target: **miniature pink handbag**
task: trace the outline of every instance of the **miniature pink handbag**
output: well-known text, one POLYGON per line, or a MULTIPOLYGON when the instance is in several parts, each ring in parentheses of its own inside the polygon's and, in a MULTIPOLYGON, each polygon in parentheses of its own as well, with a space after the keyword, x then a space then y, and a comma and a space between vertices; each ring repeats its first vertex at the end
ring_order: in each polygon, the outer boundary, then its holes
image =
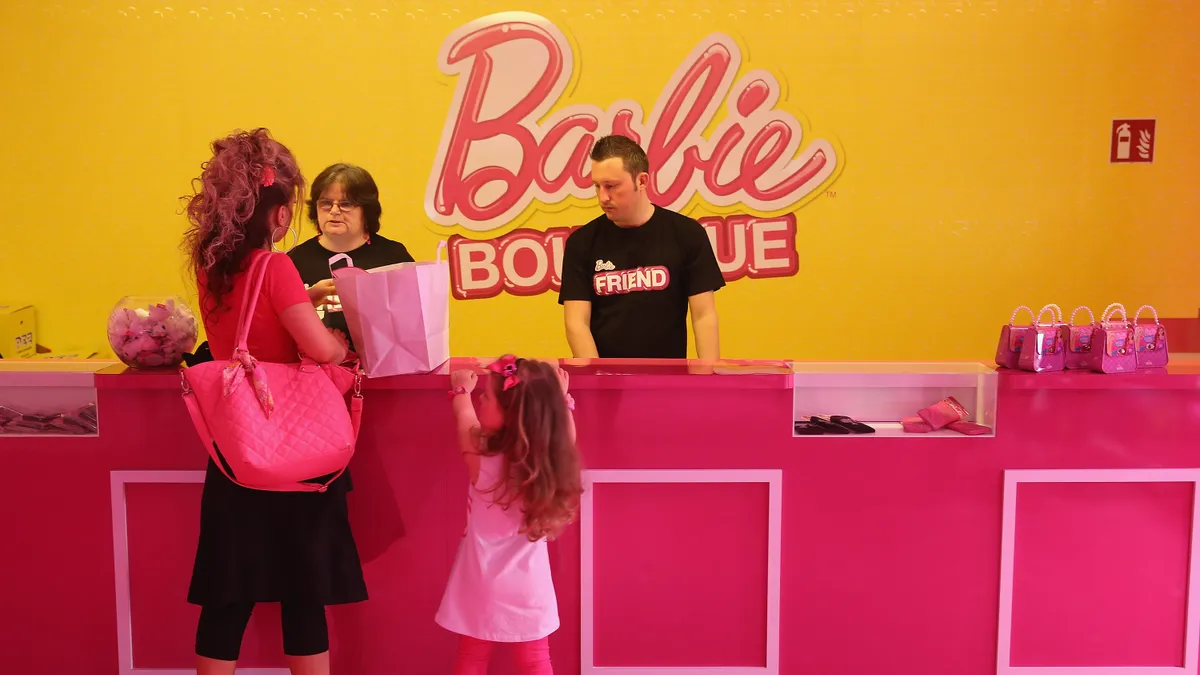
POLYGON ((1136 352, 1137 368, 1141 369, 1166 367, 1169 361, 1168 345, 1166 328, 1159 321, 1156 310, 1151 305, 1144 305, 1137 310, 1133 322, 1133 329, 1136 352), (1154 325, 1139 325, 1138 322, 1141 312, 1148 308, 1154 316, 1154 325))
POLYGON ((1022 309, 1027 310, 1036 322, 1031 309, 1023 305, 1015 309, 1008 324, 1002 327, 996 354, 995 361, 998 366, 1015 370, 1019 364, 1019 359, 1025 337, 1031 326, 1018 326, 1014 325, 1017 316, 1022 309))
POLYGON ((247 345, 249 330, 271 255, 259 255, 251 264, 236 335, 237 340, 233 358, 227 363, 212 361, 181 369, 183 397, 194 425, 211 458, 228 479, 237 484, 252 489, 287 492, 323 492, 345 470, 354 453, 362 412, 361 373, 341 366, 319 364, 307 358, 298 363, 259 362, 250 355, 247 345), (329 474, 336 474, 323 484, 304 482, 329 474), (353 386, 354 394, 347 410, 345 395, 353 386))
POLYGON ((1062 326, 1060 330, 1060 340, 1064 348, 1064 369, 1088 369, 1090 365, 1091 338, 1096 321, 1093 313, 1088 306, 1079 306, 1073 312, 1066 325, 1062 326), (1090 322, 1085 325, 1074 325, 1075 316, 1082 310, 1089 314, 1090 322))
POLYGON ((1065 361, 1065 352, 1061 339, 1061 331, 1063 324, 1061 312, 1057 305, 1049 304, 1044 307, 1032 326, 1026 331, 1021 351, 1019 352, 1018 367, 1022 370, 1034 372, 1050 372, 1063 370, 1065 361), (1046 312, 1050 312, 1051 323, 1042 323, 1041 318, 1046 312))
POLYGON ((1090 366, 1093 371, 1108 374, 1134 372, 1137 368, 1137 358, 1133 343, 1133 329, 1127 317, 1124 307, 1119 303, 1112 303, 1093 328, 1090 366), (1111 318, 1119 311, 1123 317, 1121 321, 1115 321, 1111 318))

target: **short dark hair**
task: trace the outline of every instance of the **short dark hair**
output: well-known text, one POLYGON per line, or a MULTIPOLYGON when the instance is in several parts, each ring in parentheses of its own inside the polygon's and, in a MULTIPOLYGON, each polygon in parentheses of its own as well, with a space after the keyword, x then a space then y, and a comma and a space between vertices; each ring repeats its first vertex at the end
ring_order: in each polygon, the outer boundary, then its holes
POLYGON ((369 172, 359 166, 343 163, 337 163, 326 168, 316 177, 311 186, 310 197, 307 203, 309 220, 319 229, 317 202, 322 194, 330 185, 339 184, 343 186, 347 199, 356 203, 363 209, 364 227, 368 235, 377 234, 380 229, 380 219, 382 212, 377 185, 369 172))
POLYGON ((626 171, 634 178, 641 174, 649 172, 649 163, 645 151, 633 140, 625 136, 616 134, 603 137, 596 142, 591 152, 590 157, 593 162, 601 162, 616 157, 621 158, 626 171))

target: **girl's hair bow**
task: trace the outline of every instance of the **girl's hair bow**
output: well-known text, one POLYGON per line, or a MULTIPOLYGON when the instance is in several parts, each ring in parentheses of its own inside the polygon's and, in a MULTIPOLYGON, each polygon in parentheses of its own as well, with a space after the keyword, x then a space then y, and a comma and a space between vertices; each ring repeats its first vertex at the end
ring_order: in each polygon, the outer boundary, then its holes
POLYGON ((520 380, 517 374, 518 364, 518 359, 511 354, 489 364, 486 368, 492 372, 505 377, 504 381, 502 391, 506 391, 520 383, 520 380))

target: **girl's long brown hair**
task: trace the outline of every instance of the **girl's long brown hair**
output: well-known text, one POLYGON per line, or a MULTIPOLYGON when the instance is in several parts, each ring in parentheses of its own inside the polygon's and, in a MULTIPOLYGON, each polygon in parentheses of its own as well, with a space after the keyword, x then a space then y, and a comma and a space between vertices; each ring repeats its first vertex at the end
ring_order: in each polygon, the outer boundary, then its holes
POLYGON ((547 363, 526 359, 517 359, 517 374, 520 383, 503 392, 503 376, 492 374, 487 383, 503 412, 504 428, 489 439, 484 455, 504 454, 507 460, 509 481, 503 481, 494 489, 502 491, 495 501, 506 507, 519 500, 523 513, 522 532, 532 541, 554 538, 577 517, 582 486, 580 457, 570 432, 571 425, 563 391, 554 367, 547 363))

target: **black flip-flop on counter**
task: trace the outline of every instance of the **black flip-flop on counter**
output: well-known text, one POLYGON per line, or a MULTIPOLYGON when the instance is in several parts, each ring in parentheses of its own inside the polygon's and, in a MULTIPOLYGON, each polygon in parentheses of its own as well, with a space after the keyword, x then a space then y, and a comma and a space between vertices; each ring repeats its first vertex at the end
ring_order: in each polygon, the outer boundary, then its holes
POLYGON ((828 418, 823 416, 812 416, 806 419, 808 423, 823 429, 825 434, 840 435, 844 435, 852 433, 848 428, 832 421, 828 418))
POLYGON ((827 433, 825 429, 821 426, 817 425, 805 420, 804 420, 794 422, 794 431, 796 435, 823 435, 827 433))
POLYGON ((833 415, 828 417, 828 422, 845 428, 849 433, 858 434, 871 434, 876 432, 875 429, 848 416, 844 415, 833 415))

